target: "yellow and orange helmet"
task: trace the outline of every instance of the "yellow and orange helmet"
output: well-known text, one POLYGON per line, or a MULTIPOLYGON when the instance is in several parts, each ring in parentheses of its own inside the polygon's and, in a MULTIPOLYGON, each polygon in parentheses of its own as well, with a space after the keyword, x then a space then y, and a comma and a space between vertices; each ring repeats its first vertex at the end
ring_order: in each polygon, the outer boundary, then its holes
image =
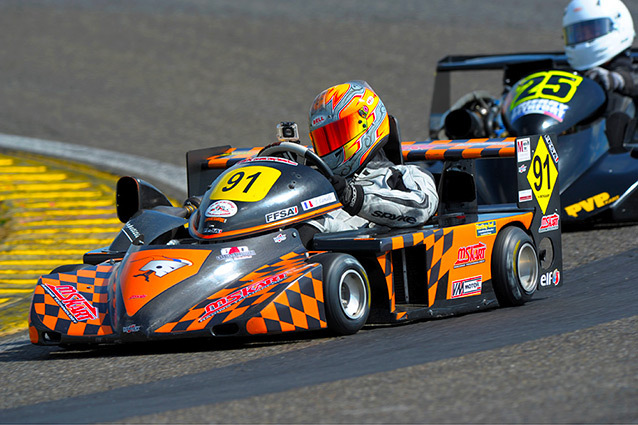
POLYGON ((375 152, 383 146, 387 140, 389 133, 389 122, 386 108, 378 96, 366 81, 350 81, 329 88, 320 93, 315 99, 310 109, 309 116, 309 125, 310 135, 315 152, 325 161, 335 174, 348 177, 360 171, 373 156, 375 152))

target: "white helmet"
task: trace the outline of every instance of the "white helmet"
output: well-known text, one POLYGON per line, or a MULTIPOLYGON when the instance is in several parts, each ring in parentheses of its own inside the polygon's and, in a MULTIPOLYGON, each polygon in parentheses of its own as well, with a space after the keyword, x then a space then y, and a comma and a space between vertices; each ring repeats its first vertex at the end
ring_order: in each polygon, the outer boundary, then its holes
POLYGON ((566 46, 565 50, 569 64, 576 70, 585 70, 605 63, 632 45, 635 35, 632 17, 626 6, 619 0, 572 0, 565 9, 563 20, 563 29, 566 46))

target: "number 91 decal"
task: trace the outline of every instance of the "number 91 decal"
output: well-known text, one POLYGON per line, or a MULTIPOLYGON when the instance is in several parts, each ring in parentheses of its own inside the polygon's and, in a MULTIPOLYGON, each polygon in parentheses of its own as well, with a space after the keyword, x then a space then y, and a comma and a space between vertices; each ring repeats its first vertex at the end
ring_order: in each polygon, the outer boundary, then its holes
POLYGON ((274 168, 259 166, 247 166, 227 172, 221 176, 218 182, 211 192, 210 200, 227 200, 247 202, 256 202, 262 200, 270 190, 282 173, 274 168))

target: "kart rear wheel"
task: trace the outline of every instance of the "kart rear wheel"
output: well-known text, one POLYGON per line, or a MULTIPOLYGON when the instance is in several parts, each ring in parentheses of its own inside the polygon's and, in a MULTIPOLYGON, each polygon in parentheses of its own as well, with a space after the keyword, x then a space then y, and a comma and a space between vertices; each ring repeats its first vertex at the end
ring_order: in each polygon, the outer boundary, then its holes
POLYGON ((536 249, 530 236, 518 227, 510 226, 501 230, 496 239, 492 256, 492 281, 494 290, 500 305, 505 307, 522 305, 531 299, 537 287, 540 267, 536 249))
POLYGON ((323 265, 324 291, 324 301, 328 328, 333 332, 339 335, 346 335, 353 334, 360 330, 365 324, 369 315, 371 302, 370 297, 370 288, 368 278, 364 268, 355 258, 346 254, 329 253, 321 255, 315 260, 323 265))

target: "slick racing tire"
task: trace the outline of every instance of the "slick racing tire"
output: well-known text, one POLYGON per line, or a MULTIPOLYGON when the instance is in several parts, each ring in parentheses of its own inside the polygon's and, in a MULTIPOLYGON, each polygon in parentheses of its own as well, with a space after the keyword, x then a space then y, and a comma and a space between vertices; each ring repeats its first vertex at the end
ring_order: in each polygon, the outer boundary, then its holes
POLYGON ((505 307, 522 305, 531 299, 537 287, 539 274, 539 264, 537 252, 532 239, 520 228, 511 226, 501 230, 496 239, 492 256, 492 281, 495 294, 501 306, 505 307))
POLYGON ((334 333, 340 335, 349 335, 358 332, 365 324, 369 315, 371 302, 369 281, 363 266, 353 257, 346 254, 329 253, 318 256, 316 261, 323 265, 324 301, 328 328, 334 333))

